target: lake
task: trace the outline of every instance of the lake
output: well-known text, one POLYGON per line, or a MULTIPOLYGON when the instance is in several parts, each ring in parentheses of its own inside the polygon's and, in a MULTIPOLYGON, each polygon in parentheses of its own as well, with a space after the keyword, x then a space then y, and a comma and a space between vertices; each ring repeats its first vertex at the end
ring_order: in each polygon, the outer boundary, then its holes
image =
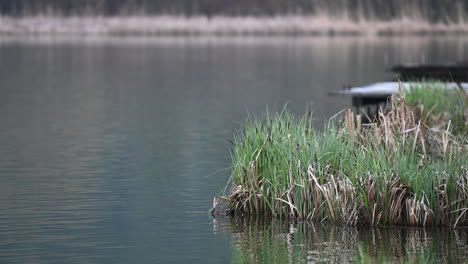
POLYGON ((0 37, 0 263, 7 263, 284 263, 329 262, 340 263, 353 261, 360 250, 372 256, 386 254, 396 261, 407 255, 433 254, 436 261, 462 263, 468 259, 468 229, 361 228, 260 220, 244 220, 221 217, 213 218, 209 213, 213 197, 221 193, 229 177, 231 139, 248 115, 259 115, 267 109, 280 109, 287 103, 291 112, 300 113, 312 108, 318 130, 334 114, 351 105, 349 98, 329 96, 329 92, 350 85, 361 85, 395 78, 387 69, 397 63, 442 63, 468 60, 468 37, 442 36, 387 37, 125 37, 0 37))

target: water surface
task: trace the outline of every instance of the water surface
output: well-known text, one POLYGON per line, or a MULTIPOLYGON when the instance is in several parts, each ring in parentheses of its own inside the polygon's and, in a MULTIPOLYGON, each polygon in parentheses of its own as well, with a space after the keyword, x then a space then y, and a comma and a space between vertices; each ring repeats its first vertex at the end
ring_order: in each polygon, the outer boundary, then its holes
MULTIPOLYGON (((360 38, 355 37, 277 38, 176 38, 19 38, 1 37, 0 49, 0 263, 187 263, 221 263, 261 261, 262 248, 252 251, 252 243, 266 242, 279 253, 290 252, 288 247, 292 246, 299 262, 308 262, 310 254, 322 260, 353 260, 360 244, 393 249, 392 236, 402 240, 400 250, 407 249, 411 239, 406 238, 411 231, 381 231, 304 225, 245 223, 239 228, 229 219, 212 219, 208 213, 214 196, 221 192, 229 176, 230 152, 229 139, 249 113, 259 114, 269 107, 273 109, 280 108, 287 102, 292 112, 301 113, 308 107, 314 110, 318 129, 330 116, 350 104, 346 98, 328 96, 329 92, 347 85, 360 85, 375 81, 390 80, 395 76, 385 70, 394 63, 407 62, 439 63, 468 60, 468 39, 460 37, 360 38), (348 246, 340 247, 339 256, 320 240, 314 239, 317 235, 348 246), (293 232, 296 242, 288 244, 291 228, 299 230, 293 232), (247 260, 241 255, 251 252, 247 260), (376 245, 372 239, 381 239, 376 245)), ((457 231, 420 231, 431 243, 449 250, 436 254, 440 257, 455 255, 455 261, 463 260, 467 255, 467 237, 464 228, 457 231)), ((427 249, 428 244, 420 243, 417 247, 427 249)))

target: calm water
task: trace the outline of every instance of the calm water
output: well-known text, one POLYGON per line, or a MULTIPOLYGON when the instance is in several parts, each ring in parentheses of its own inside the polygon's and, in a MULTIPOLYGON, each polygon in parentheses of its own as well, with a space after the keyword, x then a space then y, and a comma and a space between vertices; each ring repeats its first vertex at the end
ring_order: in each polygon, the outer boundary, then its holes
POLYGON ((308 106, 314 110, 319 128, 328 117, 350 104, 346 98, 328 97, 328 92, 342 87, 392 79, 386 68, 398 62, 448 62, 468 60, 468 38, 441 37, 435 38, 422 37, 404 38, 228 38, 84 39, 32 38, 26 39, 0 38, 0 263, 198 263, 303 262, 319 260, 352 261, 360 246, 375 255, 380 250, 388 250, 397 257, 435 248, 438 256, 460 262, 468 256, 468 230, 362 229, 299 224, 243 222, 227 219, 213 219, 207 212, 212 204, 212 198, 222 190, 229 176, 227 170, 212 174, 230 165, 229 143, 232 133, 247 116, 247 112, 259 114, 268 107, 277 108, 288 102, 291 110, 300 113, 308 106))

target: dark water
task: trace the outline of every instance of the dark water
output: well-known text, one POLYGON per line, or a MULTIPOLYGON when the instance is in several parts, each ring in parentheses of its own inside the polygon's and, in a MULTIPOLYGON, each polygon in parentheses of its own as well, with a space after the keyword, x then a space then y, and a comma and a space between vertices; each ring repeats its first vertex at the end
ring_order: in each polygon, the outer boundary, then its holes
POLYGON ((279 263, 296 258, 293 263, 317 260, 352 261, 361 246, 372 253, 381 248, 403 255, 434 248, 439 259, 450 257, 460 263, 468 256, 467 230, 424 230, 333 228, 319 225, 260 223, 242 223, 227 219, 212 219, 208 213, 214 196, 222 190, 229 176, 227 171, 216 172, 229 166, 230 157, 228 141, 249 112, 259 114, 268 107, 275 109, 287 102, 293 112, 303 112, 308 104, 314 110, 318 125, 350 103, 344 98, 329 97, 328 92, 348 84, 359 85, 393 78, 384 68, 398 62, 447 62, 468 60, 468 38, 441 37, 437 38, 216 38, 104 39, 14 39, 1 37, 0 47, 0 263, 197 263, 264 262, 265 253, 279 263))

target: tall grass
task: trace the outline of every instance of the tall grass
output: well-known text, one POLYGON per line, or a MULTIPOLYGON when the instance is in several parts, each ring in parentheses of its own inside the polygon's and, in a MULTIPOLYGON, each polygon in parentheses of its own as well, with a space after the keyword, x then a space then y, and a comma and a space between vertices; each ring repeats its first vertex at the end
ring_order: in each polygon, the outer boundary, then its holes
POLYGON ((280 113, 266 113, 262 118, 252 118, 247 121, 241 133, 235 136, 232 158, 231 192, 223 198, 227 200, 227 213, 231 215, 259 215, 310 221, 328 221, 349 225, 365 224, 369 225, 454 226, 468 224, 468 160, 464 154, 467 149, 467 140, 453 137, 448 126, 443 130, 430 129, 412 110, 401 95, 394 95, 391 100, 391 109, 388 113, 380 112, 376 122, 367 126, 362 125, 361 117, 354 115, 350 110, 342 113, 342 121, 331 122, 321 132, 313 129, 312 115, 308 112, 302 116, 296 116, 285 109, 280 113))
POLYGON ((465 107, 468 103, 468 97, 462 90, 456 89, 446 89, 443 83, 432 81, 427 81, 423 82, 415 82, 410 84, 408 92, 405 94, 405 98, 408 104, 414 107, 419 118, 423 118, 429 126, 441 128, 448 125, 449 119, 453 128, 452 131, 457 134, 465 134, 464 137, 468 132, 468 128, 465 116, 465 107))

